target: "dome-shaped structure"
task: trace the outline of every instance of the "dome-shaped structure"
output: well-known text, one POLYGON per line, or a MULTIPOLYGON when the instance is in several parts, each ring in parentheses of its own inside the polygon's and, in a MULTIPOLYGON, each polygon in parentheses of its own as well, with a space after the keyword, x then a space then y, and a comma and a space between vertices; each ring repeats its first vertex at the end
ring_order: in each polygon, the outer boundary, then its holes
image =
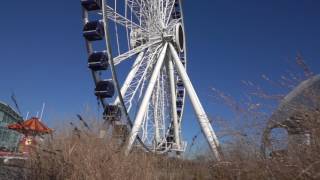
POLYGON ((261 150, 265 156, 267 152, 272 143, 270 139, 272 129, 281 128, 286 129, 288 136, 288 147, 287 151, 289 154, 291 150, 297 150, 296 148, 301 145, 310 145, 311 137, 311 132, 307 121, 310 119, 306 113, 311 113, 319 110, 320 106, 320 75, 316 75, 306 80, 301 83, 292 91, 285 97, 276 111, 271 116, 263 133, 261 150))

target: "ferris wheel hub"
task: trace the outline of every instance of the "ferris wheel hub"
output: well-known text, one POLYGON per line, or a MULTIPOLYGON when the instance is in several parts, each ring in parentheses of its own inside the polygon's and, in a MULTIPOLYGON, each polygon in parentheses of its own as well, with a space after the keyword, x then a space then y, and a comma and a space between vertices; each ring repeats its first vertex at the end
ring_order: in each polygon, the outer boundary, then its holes
POLYGON ((173 40, 176 47, 179 52, 183 52, 184 51, 185 41, 184 42, 185 36, 184 29, 182 24, 181 23, 177 23, 175 26, 174 33, 174 38, 173 40))
POLYGON ((180 51, 180 53, 184 51, 185 41, 184 42, 185 35, 183 25, 180 23, 178 23, 169 29, 164 30, 164 31, 161 36, 162 40, 165 42, 173 43, 176 48, 179 53, 180 51))

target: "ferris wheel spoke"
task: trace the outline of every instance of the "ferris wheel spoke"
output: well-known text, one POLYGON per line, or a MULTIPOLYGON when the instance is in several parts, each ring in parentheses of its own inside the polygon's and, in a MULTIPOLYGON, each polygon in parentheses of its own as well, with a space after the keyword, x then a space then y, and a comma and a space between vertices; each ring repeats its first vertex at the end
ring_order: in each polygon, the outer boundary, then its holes
POLYGON ((136 0, 126 0, 126 6, 128 6, 130 11, 132 12, 130 13, 133 13, 137 19, 140 19, 141 15, 140 14, 140 7, 138 3, 137 4, 136 0))
POLYGON ((160 88, 160 77, 158 77, 157 82, 157 86, 156 84, 154 95, 155 93, 155 97, 154 114, 154 119, 153 117, 154 123, 155 135, 154 139, 155 141, 155 145, 157 145, 160 141, 160 125, 159 121, 161 114, 159 111, 159 107, 161 106, 161 102, 159 102, 161 97, 160 96, 161 89, 160 88))
POLYGON ((137 114, 131 131, 129 137, 126 153, 129 153, 131 150, 132 146, 134 143, 138 134, 140 127, 141 129, 141 125, 143 118, 143 117, 147 108, 148 103, 152 94, 154 87, 156 83, 157 78, 161 70, 167 50, 167 48, 168 44, 166 43, 163 48, 155 66, 153 70, 152 75, 149 81, 149 83, 146 90, 140 106, 137 114))
POLYGON ((130 82, 128 81, 129 86, 128 87, 126 91, 122 93, 122 95, 124 98, 125 104, 128 110, 129 111, 130 111, 132 104, 132 102, 138 91, 140 86, 140 97, 144 86, 142 85, 145 83, 148 72, 149 67, 152 66, 154 59, 158 53, 159 49, 163 46, 161 45, 157 46, 159 47, 154 48, 150 48, 145 54, 146 54, 138 64, 133 67, 138 66, 134 73, 132 75, 130 82))
POLYGON ((166 17, 167 11, 170 5, 171 0, 163 0, 161 5, 162 11, 161 10, 162 15, 161 13, 162 18, 161 16, 162 19, 162 23, 164 24, 164 27, 166 22, 166 17))
POLYGON ((166 131, 166 125, 170 123, 172 115, 171 110, 170 98, 170 94, 168 94, 169 90, 169 82, 167 74, 167 70, 168 70, 166 66, 165 65, 161 74, 161 83, 160 89, 161 87, 161 92, 160 99, 161 105, 159 108, 161 112, 161 117, 159 117, 159 123, 161 128, 162 134, 162 143, 164 143, 165 147, 168 147, 168 142, 166 131))
POLYGON ((141 2, 143 1, 139 2, 138 0, 126 0, 127 4, 127 5, 129 8, 133 13, 136 17, 136 18, 140 19, 141 15, 141 11, 142 7, 141 2))
POLYGON ((159 4, 158 6, 157 1, 142 0, 139 2, 140 1, 136 1, 140 8, 140 19, 144 22, 143 25, 147 27, 150 31, 151 28, 153 31, 161 32, 163 27, 161 26, 160 21, 161 23, 161 18, 160 14, 158 10, 159 8, 159 4))
POLYGON ((180 76, 181 77, 186 89, 192 104, 197 116, 199 123, 210 146, 215 156, 218 161, 221 160, 219 149, 219 142, 211 125, 206 113, 205 112, 195 91, 191 82, 183 65, 173 45, 170 42, 169 46, 174 63, 180 76))
POLYGON ((176 0, 167 0, 167 3, 165 11, 165 25, 169 25, 168 24, 170 20, 171 16, 175 3, 176 0))
POLYGON ((172 57, 169 57, 169 61, 167 62, 167 66, 169 79, 170 89, 171 105, 171 109, 172 117, 174 132, 174 140, 178 149, 180 149, 180 126, 178 121, 177 108, 176 101, 177 103, 176 94, 176 90, 174 74, 175 73, 172 61, 171 62, 172 57))
MULTIPOLYGON (((137 57, 134 63, 133 64, 131 69, 121 89, 121 93, 123 96, 126 92, 130 84, 139 67, 138 65, 144 56, 144 52, 141 52, 137 57)), ((118 104, 119 102, 119 97, 117 97, 114 103, 114 104, 118 104)))
POLYGON ((154 22, 158 22, 153 24, 160 30, 161 30, 163 26, 162 25, 162 19, 161 14, 162 16, 161 8, 161 4, 162 0, 157 0, 159 1, 151 1, 150 4, 150 17, 152 17, 153 21, 154 22))
POLYGON ((147 34, 148 34, 148 31, 139 25, 132 21, 128 19, 114 10, 113 8, 107 5, 105 5, 105 13, 110 20, 120 25, 130 29, 139 29, 143 32, 147 34))
POLYGON ((153 143, 155 151, 160 152, 165 152, 168 150, 166 145, 165 126, 166 124, 162 121, 164 120, 166 111, 164 111, 165 101, 166 98, 165 95, 164 78, 165 66, 163 66, 158 78, 157 83, 157 85, 154 94, 157 97, 155 103, 156 103, 155 110, 156 112, 153 120, 154 124, 154 137, 157 137, 157 140, 153 143))
POLYGON ((140 22, 146 20, 148 16, 148 1, 140 0, 127 0, 127 4, 133 13, 140 22))
POLYGON ((169 24, 167 26, 168 29, 171 29, 175 27, 178 23, 182 21, 181 19, 174 19, 170 20, 169 24))
POLYGON ((118 65, 119 64, 123 61, 143 51, 148 48, 150 48, 150 47, 158 44, 161 43, 161 40, 155 40, 155 41, 147 43, 130 50, 125 53, 122 54, 116 57, 114 57, 113 62, 114 60, 114 65, 118 65))
MULTIPOLYGON (((157 110, 156 106, 157 102, 157 97, 158 99, 156 92, 157 85, 156 85, 152 94, 149 103, 148 101, 147 109, 145 113, 141 127, 141 129, 139 129, 139 137, 144 137, 142 140, 144 144, 148 146, 150 148, 154 149, 156 144, 155 145, 156 137, 156 129, 155 127, 157 126, 156 121, 155 123, 156 118, 155 114, 157 110)), ((139 92, 141 93, 144 91, 142 90, 139 92)), ((139 98, 142 97, 140 93, 139 98)), ((146 81, 142 82, 145 83, 146 81)), ((143 89, 145 88, 140 88, 143 89)))
POLYGON ((148 131, 147 120, 149 117, 149 107, 148 105, 148 110, 146 111, 144 115, 142 124, 141 133, 143 135, 141 135, 143 143, 145 143, 147 139, 148 135, 148 131))
POLYGON ((148 141, 145 143, 147 144, 152 148, 154 148, 155 142, 159 140, 156 139, 159 138, 156 127, 157 125, 156 121, 157 115, 157 88, 158 80, 155 81, 157 81, 152 93, 151 98, 149 104, 149 108, 150 116, 148 120, 147 119, 148 132, 147 130, 148 136, 148 141))
MULTIPOLYGON (((154 148, 156 128, 158 128, 157 126, 155 129, 156 123, 155 125, 154 119, 156 118, 155 113, 157 111, 156 106, 156 91, 157 85, 155 85, 151 96, 149 101, 147 110, 148 118, 142 122, 144 122, 144 124, 140 127, 144 127, 143 128, 139 130, 146 134, 145 137, 147 137, 144 142, 147 145, 151 147, 149 148, 154 148)), ((144 90, 150 81, 150 76, 152 76, 153 69, 151 65, 140 87, 139 94, 137 98, 137 102, 140 102, 144 99, 141 99, 145 96, 145 92, 144 90)), ((158 57, 160 56, 155 56, 158 57)), ((159 80, 159 75, 158 78, 159 80)))

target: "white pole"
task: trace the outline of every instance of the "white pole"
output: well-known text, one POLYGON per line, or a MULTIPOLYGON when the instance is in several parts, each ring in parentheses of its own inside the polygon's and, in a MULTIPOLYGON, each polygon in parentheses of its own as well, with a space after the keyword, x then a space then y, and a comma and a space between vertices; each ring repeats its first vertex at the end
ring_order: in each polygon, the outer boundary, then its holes
POLYGON ((178 149, 180 149, 180 130, 179 126, 177 113, 176 100, 176 91, 175 84, 174 73, 174 69, 173 64, 171 60, 173 58, 169 57, 168 60, 169 60, 167 63, 168 74, 170 83, 171 101, 172 113, 174 130, 175 142, 177 146, 178 149))
MULTIPOLYGON (((135 76, 135 75, 139 68, 138 63, 140 63, 142 59, 144 56, 144 52, 141 52, 137 57, 133 65, 132 66, 131 70, 128 75, 121 89, 121 95, 124 96, 127 91, 127 90, 130 85, 132 81, 135 76)), ((119 97, 117 97, 114 104, 119 104, 119 97)))
POLYGON ((27 112, 25 120, 27 120, 28 116, 29 116, 29 112, 27 112))
POLYGON ((45 106, 45 104, 44 102, 42 108, 40 118, 39 120, 42 121, 43 114, 45 106))
POLYGON ((219 142, 215 134, 208 118, 203 108, 197 95, 191 82, 183 65, 182 64, 176 51, 172 44, 170 43, 169 45, 173 58, 176 67, 183 81, 185 87, 190 99, 201 127, 204 134, 216 158, 219 162, 221 159, 220 154, 218 149, 219 147, 219 142))
POLYGON ((148 104, 150 99, 155 85, 157 81, 157 78, 159 74, 164 61, 164 60, 167 50, 168 43, 166 43, 163 48, 160 55, 158 60, 155 66, 147 88, 145 92, 145 95, 141 103, 139 110, 137 114, 131 131, 129 137, 128 146, 127 144, 126 154, 128 154, 131 150, 137 136, 140 128, 143 121, 143 118, 147 109, 148 104))

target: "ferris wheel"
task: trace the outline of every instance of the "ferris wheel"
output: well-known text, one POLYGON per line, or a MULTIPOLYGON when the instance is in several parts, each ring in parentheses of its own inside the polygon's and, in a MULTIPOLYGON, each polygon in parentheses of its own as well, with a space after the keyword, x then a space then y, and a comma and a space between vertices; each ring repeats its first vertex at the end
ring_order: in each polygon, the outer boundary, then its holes
POLYGON ((114 134, 126 134, 126 152, 129 153, 133 147, 140 147, 155 153, 184 152, 186 148, 186 142, 182 140, 181 127, 186 95, 188 94, 203 132, 216 158, 220 160, 219 142, 195 91, 186 71, 187 63, 186 41, 185 37, 183 13, 181 0, 81 0, 84 26, 83 30, 88 56, 88 66, 91 71, 95 85, 95 93, 104 110, 104 119, 112 124, 112 130, 114 134))

